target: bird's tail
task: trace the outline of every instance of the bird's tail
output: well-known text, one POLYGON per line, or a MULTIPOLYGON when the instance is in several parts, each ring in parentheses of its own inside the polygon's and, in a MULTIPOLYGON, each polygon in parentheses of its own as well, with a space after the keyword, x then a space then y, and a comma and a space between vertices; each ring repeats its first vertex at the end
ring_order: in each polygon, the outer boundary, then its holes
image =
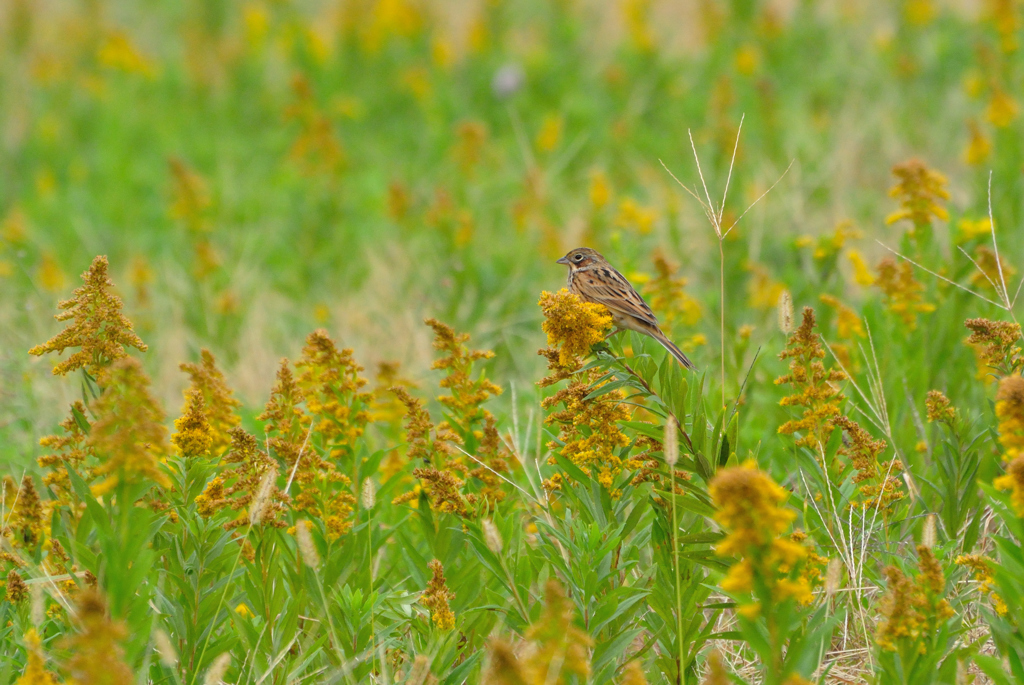
POLYGON ((697 368, 689 359, 677 346, 666 337, 659 332, 651 334, 683 367, 696 372, 697 368))

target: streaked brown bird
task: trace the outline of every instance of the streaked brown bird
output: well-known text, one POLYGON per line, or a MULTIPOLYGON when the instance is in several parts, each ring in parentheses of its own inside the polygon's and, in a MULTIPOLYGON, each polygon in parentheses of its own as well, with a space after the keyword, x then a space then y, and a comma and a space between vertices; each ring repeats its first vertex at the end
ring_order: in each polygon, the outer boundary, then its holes
POLYGON ((686 368, 696 370, 695 366, 681 350, 664 335, 651 308, 623 275, 611 266, 603 256, 593 249, 582 247, 571 251, 556 262, 568 266, 568 289, 585 301, 603 305, 608 308, 618 329, 628 329, 650 336, 664 346, 668 352, 686 368))

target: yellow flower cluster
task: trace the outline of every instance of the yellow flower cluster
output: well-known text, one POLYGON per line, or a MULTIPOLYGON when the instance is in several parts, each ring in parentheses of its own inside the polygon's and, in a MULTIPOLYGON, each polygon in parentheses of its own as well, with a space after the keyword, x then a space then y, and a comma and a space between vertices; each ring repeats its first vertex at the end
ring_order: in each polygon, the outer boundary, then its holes
POLYGON ((896 475, 903 471, 903 465, 898 461, 883 465, 878 464, 878 457, 886 447, 886 441, 875 439, 857 423, 845 415, 841 415, 835 418, 835 425, 842 429, 846 439, 838 454, 849 458, 851 463, 858 473, 853 479, 855 483, 864 483, 858 488, 863 501, 853 504, 867 510, 876 508, 887 514, 892 504, 904 498, 905 494, 901 488, 901 480, 896 475))
POLYGON ((716 546, 716 555, 738 558, 721 583, 721 588, 727 592, 744 596, 738 611, 749 619, 762 613, 764 600, 779 603, 792 599, 801 604, 809 604, 812 599, 810 579, 805 571, 810 551, 798 541, 784 534, 796 516, 795 512, 781 507, 789 493, 758 469, 752 459, 741 466, 722 469, 710 483, 709 492, 717 509, 714 519, 727 531, 727 536, 716 546), (771 597, 757 596, 755 586, 767 587, 771 597))
MULTIPOLYGON (((406 422, 407 459, 422 460, 423 464, 412 472, 421 482, 419 488, 426 493, 433 509, 466 517, 476 514, 480 502, 491 504, 505 498, 498 474, 509 471, 502 452, 494 416, 481 405, 488 399, 502 390, 481 374, 473 374, 474 362, 494 357, 491 351, 471 350, 465 344, 469 339, 469 334, 456 334, 452 328, 434 319, 427 319, 427 323, 435 332, 434 348, 444 354, 431 367, 448 372, 439 385, 452 393, 437 398, 447 409, 447 419, 434 427, 429 415, 420 401, 414 398, 402 387, 391 388, 408 410, 406 422), (476 468, 469 468, 463 458, 462 445, 475 457, 476 468), (480 484, 476 492, 465 491, 470 478, 480 484)), ((394 499, 396 503, 410 502, 419 495, 415 489, 394 499)))
POLYGON ((125 652, 120 643, 127 637, 127 630, 123 624, 110 618, 105 598, 94 588, 83 588, 78 595, 76 615, 80 631, 66 640, 66 648, 70 650, 71 656, 64 666, 70 678, 70 682, 81 683, 129 683, 135 680, 130 668, 125 662, 125 652))
POLYGON ((291 503, 291 509, 323 522, 329 539, 335 539, 349 530, 351 523, 348 519, 353 510, 355 499, 351 492, 351 480, 337 470, 337 466, 309 445, 306 438, 313 432, 312 418, 303 411, 302 404, 307 397, 295 379, 286 358, 279 369, 277 380, 265 409, 257 419, 266 422, 265 429, 269 437, 268 442, 289 473, 294 473, 293 482, 298 491, 291 503))
POLYGON ((175 420, 176 433, 172 436, 171 441, 179 450, 184 457, 191 458, 208 455, 213 442, 212 431, 207 416, 204 398, 201 391, 193 389, 186 392, 186 403, 181 417, 175 420))
POLYGON ((28 353, 38 356, 51 352, 61 353, 68 348, 75 347, 81 348, 53 369, 53 375, 64 375, 82 367, 95 376, 111 362, 127 356, 126 347, 133 347, 143 352, 148 348, 133 331, 132 323, 121 313, 122 301, 110 291, 114 285, 108 276, 108 259, 104 256, 97 256, 87 271, 82 274, 83 285, 75 290, 71 299, 61 301, 57 307, 63 311, 54 317, 59 321, 74 320, 62 332, 45 343, 31 348, 28 353))
POLYGON ((34 627, 26 633, 24 640, 28 657, 25 671, 14 685, 57 685, 57 681, 52 674, 45 667, 45 658, 42 650, 40 637, 34 627))
POLYGON ((813 245, 812 257, 817 261, 823 261, 837 257, 849 239, 861 238, 861 232, 853 228, 853 222, 846 220, 839 223, 832 233, 820 235, 815 241, 810 238, 803 238, 798 241, 798 245, 802 247, 813 245))
POLYGON ((338 349, 325 330, 319 329, 308 335, 301 359, 295 365, 298 375, 296 382, 312 421, 312 431, 332 458, 350 456, 357 439, 362 436, 370 416, 367 408, 372 398, 371 394, 361 390, 368 382, 359 375, 364 369, 355 362, 352 349, 338 349))
POLYGON ((620 202, 616 222, 619 227, 635 231, 641 235, 648 235, 653 229, 654 225, 658 218, 658 213, 653 207, 640 205, 637 201, 631 198, 625 198, 620 202))
POLYGON ((939 390, 932 390, 928 392, 926 399, 926 414, 928 422, 938 422, 950 424, 956 419, 956 410, 952 405, 951 401, 939 390))
POLYGON ((432 577, 420 599, 421 603, 429 609, 432 621, 439 630, 452 630, 455 625, 455 617, 448 604, 455 596, 446 585, 443 566, 439 560, 433 559, 428 565, 432 573, 432 577))
POLYGON ((210 451, 213 456, 222 456, 231 442, 230 434, 233 428, 239 425, 240 419, 234 411, 242 405, 233 395, 233 391, 228 387, 223 374, 217 366, 215 359, 209 350, 202 348, 199 363, 182 363, 179 368, 190 376, 190 389, 201 392, 204 400, 206 417, 210 428, 212 441, 210 451))
POLYGON ((664 323, 663 328, 670 332, 678 322, 691 327, 701 319, 701 308, 699 302, 685 291, 687 279, 673 277, 679 266, 672 263, 659 250, 652 258, 656 274, 643 288, 644 294, 649 296, 652 308, 660 313, 664 311, 664 323))
POLYGON ((496 685, 502 684, 529 685, 561 685, 568 682, 568 676, 573 675, 584 681, 590 676, 589 649, 594 643, 587 633, 574 625, 575 608, 556 580, 549 580, 545 588, 544 606, 539 617, 525 632, 526 647, 519 656, 506 641, 498 639, 492 641, 489 647, 490 664, 482 682, 496 685))
POLYGON ((913 267, 907 262, 897 262, 891 258, 883 258, 877 266, 878 275, 874 282, 875 287, 879 288, 886 296, 888 309, 899 317, 911 331, 917 328, 917 314, 934 312, 936 308, 934 304, 924 302, 921 293, 925 287, 913 276, 913 267))
POLYGON ((87 435, 84 430, 86 406, 78 399, 72 405, 69 415, 60 425, 64 435, 51 435, 42 437, 39 442, 41 447, 49 449, 51 453, 39 457, 37 462, 41 468, 48 470, 43 479, 44 484, 51 489, 57 501, 64 505, 70 504, 72 491, 67 468, 75 469, 88 483, 92 478, 91 472, 86 466, 87 458, 92 455, 87 442, 87 435))
POLYGON ((582 365, 582 360, 589 352, 591 347, 603 340, 612 327, 612 317, 605 306, 593 303, 584 302, 576 295, 563 288, 556 293, 542 292, 539 303, 545 318, 542 327, 547 336, 548 345, 557 349, 557 363, 560 368, 572 373, 582 365))
POLYGON ((285 118, 298 123, 299 133, 291 148, 290 155, 307 175, 336 175, 344 169, 346 158, 345 150, 334 128, 334 124, 322 111, 316 100, 309 80, 300 75, 295 77, 292 83, 292 89, 295 100, 293 104, 286 109, 285 118))
POLYGON ((594 384, 602 374, 596 369, 589 374, 571 379, 569 386, 542 400, 542 408, 549 409, 562 404, 562 409, 551 413, 545 420, 547 425, 555 424, 559 426, 559 440, 548 442, 548 448, 559 452, 589 475, 595 471, 599 482, 607 488, 611 488, 615 478, 625 467, 638 468, 642 463, 636 460, 624 461, 614 452, 630 444, 630 439, 619 429, 619 422, 628 420, 631 416, 628 407, 620 402, 626 396, 619 390, 589 400, 587 396, 599 386, 594 384))
POLYGON ((917 548, 919 559, 919 573, 914 577, 909 577, 892 565, 884 571, 888 582, 888 591, 883 597, 879 606, 882 619, 878 625, 875 640, 883 650, 925 654, 928 647, 927 638, 934 634, 945 621, 956 614, 945 599, 945 580, 940 566, 930 548, 920 544, 917 548))
POLYGON ((955 563, 970 569, 974 579, 979 585, 980 592, 991 599, 993 609, 1000 615, 1005 615, 1008 611, 1008 607, 1000 596, 993 591, 995 584, 991 566, 992 560, 985 555, 960 555, 955 559, 955 563))
POLYGON ((780 355, 780 359, 790 359, 790 373, 775 379, 775 385, 790 384, 797 392, 782 399, 780 405, 785 406, 801 406, 805 408, 801 419, 789 421, 779 427, 778 432, 782 434, 800 433, 801 437, 796 439, 796 445, 807 447, 819 455, 828 441, 835 426, 835 418, 840 415, 840 407, 845 398, 836 384, 847 379, 846 373, 836 369, 826 369, 823 362, 825 353, 815 328, 816 323, 813 309, 805 306, 802 317, 802 323, 789 338, 786 349, 780 355))
POLYGON ((91 453, 97 456, 99 463, 93 471, 95 476, 103 479, 93 485, 93 491, 98 496, 110 491, 123 479, 131 482, 150 481, 167 488, 171 481, 161 468, 160 459, 167 454, 164 413, 149 391, 150 382, 137 359, 126 357, 119 360, 103 371, 98 380, 104 391, 91 405, 95 418, 86 442, 91 453))
POLYGON ((1011 494, 1011 501, 1018 516, 1024 516, 1024 378, 1018 375, 1012 375, 1001 379, 996 398, 996 413, 999 420, 999 440, 1004 450, 1004 460, 1006 464, 1006 474, 995 479, 993 485, 1000 490, 1009 490, 1011 494))
POLYGON ((996 254, 996 252, 986 245, 979 245, 975 248, 973 259, 977 270, 971 275, 971 284, 979 288, 992 289, 998 291, 1002 290, 1002 283, 1010 283, 1018 271, 1001 255, 996 254))
POLYGON ((1001 321, 994 321, 981 318, 973 318, 965 321, 965 325, 972 333, 965 342, 979 350, 980 361, 998 371, 1000 375, 1009 376, 1019 372, 1024 366, 1024 357, 1021 353, 1021 328, 1019 324, 1001 321))
POLYGON ((6 509, 2 527, 2 534, 13 549, 24 548, 31 553, 43 541, 49 527, 44 516, 43 505, 31 475, 24 474, 19 488, 11 477, 5 478, 3 484, 3 499, 6 509))
POLYGON ((255 509, 255 500, 262 494, 264 500, 259 507, 260 515, 258 523, 281 527, 286 525, 278 520, 278 515, 283 511, 287 496, 280 492, 272 481, 262 488, 264 481, 277 471, 277 463, 260 449, 255 437, 238 427, 231 430, 231 446, 229 451, 221 457, 220 466, 225 468, 209 482, 203 492, 196 497, 197 513, 206 518, 225 508, 240 512, 240 516, 224 525, 229 530, 248 524, 250 510, 255 509))
POLYGON ((447 408, 454 424, 450 427, 466 440, 480 422, 490 417, 490 412, 479 406, 490 397, 501 394, 502 389, 480 374, 475 381, 471 378, 474 362, 493 358, 493 351, 469 350, 465 343, 469 338, 469 334, 456 334, 452 328, 435 319, 429 319, 425 322, 434 330, 435 336, 433 347, 445 355, 433 363, 431 368, 447 371, 446 377, 441 380, 440 387, 448 389, 452 394, 438 397, 438 401, 447 408))
POLYGON ((892 171, 897 180, 897 184, 890 189, 890 196, 899 200, 901 208, 887 217, 886 223, 891 224, 908 218, 913 224, 910 234, 916 237, 915 230, 930 227, 933 217, 943 220, 948 220, 948 212, 941 203, 950 198, 946 188, 947 180, 941 173, 927 168, 920 160, 911 160, 895 166, 892 171))

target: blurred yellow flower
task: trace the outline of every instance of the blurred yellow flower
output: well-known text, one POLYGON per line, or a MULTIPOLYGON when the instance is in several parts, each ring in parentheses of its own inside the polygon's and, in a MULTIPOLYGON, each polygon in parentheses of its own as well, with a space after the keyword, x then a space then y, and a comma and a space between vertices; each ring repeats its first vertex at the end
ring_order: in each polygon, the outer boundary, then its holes
MULTIPOLYGON (((948 213, 941 201, 950 199, 946 189, 947 181, 944 175, 925 166, 923 162, 915 159, 894 166, 892 172, 898 181, 889 191, 890 196, 900 201, 901 209, 889 215, 885 220, 888 225, 907 218, 918 228, 930 226, 932 217, 944 220, 948 219, 948 213)), ((914 235, 914 228, 909 232, 914 235)))
POLYGON ((590 172, 589 198, 594 209, 599 210, 603 209, 612 199, 613 191, 609 180, 606 173, 600 169, 595 169, 590 172))
POLYGON ((779 302, 780 297, 785 289, 784 285, 773 278, 767 268, 760 264, 750 263, 747 268, 752 273, 747 285, 748 295, 748 303, 751 308, 767 311, 775 309, 779 302))
POLYGON ((845 253, 850 262, 854 272, 854 279, 857 284, 864 286, 874 285, 875 279, 860 252, 851 248, 845 253))
POLYGON ((751 44, 747 44, 740 47, 735 56, 735 65, 738 72, 748 76, 753 74, 758 68, 761 62, 761 56, 760 52, 756 46, 751 44))
POLYGON ((544 119, 540 129, 536 137, 535 144, 538 150, 543 153, 547 153, 553 151, 559 144, 563 135, 564 121, 563 117, 558 114, 549 114, 544 119))
POLYGON ((957 225, 958 230, 956 242, 963 243, 981 237, 987 237, 991 235, 991 223, 988 217, 983 217, 976 220, 972 220, 968 218, 964 218, 959 221, 957 225))
POLYGON ((1019 106, 1014 98, 1010 96, 1007 92, 1000 87, 996 87, 993 91, 992 95, 986 110, 986 118, 994 125, 999 128, 1004 128, 1010 125, 1017 117, 1019 113, 1019 106))
POLYGON ((422 104, 428 100, 433 92, 433 86, 431 82, 429 72, 425 67, 419 66, 405 68, 401 74, 400 83, 408 92, 412 94, 417 101, 422 104))
POLYGON ((641 52, 652 52, 655 47, 655 38, 650 26, 650 16, 651 0, 622 0, 622 9, 630 42, 634 48, 641 52))
POLYGON ((904 6, 904 15, 909 24, 916 26, 925 26, 931 23, 934 19, 936 15, 936 10, 933 0, 907 0, 904 6))
POLYGON ((66 282, 66 278, 62 270, 53 255, 46 251, 41 257, 40 264, 37 270, 37 280, 42 289, 48 292, 53 293, 60 292, 65 288, 66 282))
POLYGON ((153 62, 139 51, 125 32, 121 31, 115 31, 106 36, 97 53, 97 60, 103 66, 130 74, 138 74, 150 79, 156 76, 156 70, 153 62))
POLYGON ((245 32, 245 39, 250 48, 255 50, 262 47, 269 31, 270 23, 269 15, 265 7, 261 3, 249 2, 243 8, 243 21, 245 32))
POLYGON ((992 148, 990 140, 984 133, 976 120, 972 119, 968 122, 970 136, 968 144, 965 149, 963 154, 964 160, 968 165, 975 166, 982 164, 990 155, 992 148))
POLYGON ((917 314, 928 313, 935 311, 936 305, 923 301, 922 293, 924 286, 913 276, 913 267, 905 261, 896 262, 893 258, 884 258, 877 266, 878 276, 874 285, 886 295, 888 309, 899 317, 910 331, 917 327, 917 314))
POLYGON ((652 207, 640 205, 636 200, 627 197, 620 202, 616 222, 619 227, 634 230, 641 235, 650 234, 658 217, 658 212, 652 207))
POLYGON ((823 303, 835 309, 837 314, 837 333, 840 338, 849 340, 855 337, 859 337, 864 338, 866 334, 862 323, 856 312, 851 308, 843 303, 836 297, 829 294, 821 294, 820 299, 823 303))

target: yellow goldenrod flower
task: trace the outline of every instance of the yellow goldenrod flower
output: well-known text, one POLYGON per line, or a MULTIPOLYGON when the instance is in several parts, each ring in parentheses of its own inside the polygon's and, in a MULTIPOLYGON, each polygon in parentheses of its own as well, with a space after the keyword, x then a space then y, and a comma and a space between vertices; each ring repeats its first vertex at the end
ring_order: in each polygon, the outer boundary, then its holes
POLYGON ((107 275, 108 263, 106 256, 97 256, 87 271, 82 274, 83 285, 75 290, 71 299, 61 301, 57 307, 63 311, 54 317, 59 321, 74 320, 63 331, 42 345, 38 345, 29 350, 30 354, 40 356, 49 352, 61 353, 69 347, 81 348, 53 369, 53 375, 63 375, 83 367, 95 376, 110 363, 127 356, 126 347, 134 347, 144 352, 148 348, 134 332, 131 322, 121 313, 122 303, 121 299, 112 294, 113 283, 107 275))
POLYGON ((606 173, 602 170, 598 169, 593 169, 590 174, 589 198, 594 209, 599 211, 609 204, 613 196, 613 191, 609 180, 606 173))
POLYGON ((998 87, 993 90, 992 96, 986 109, 986 117, 992 124, 998 128, 1004 128, 1009 126, 1017 117, 1019 113, 1019 106, 1016 101, 1003 89, 998 87))
POLYGON ((893 566, 888 567, 885 572, 889 589, 879 604, 882 618, 878 625, 875 641, 885 651, 898 651, 909 656, 927 648, 931 638, 948 619, 956 614, 945 599, 945 581, 940 565, 929 548, 919 544, 917 548, 919 559, 919 573, 913 577, 908 577, 899 569, 893 566))
POLYGON ((644 672, 642 666, 639 661, 634 659, 629 662, 624 670, 620 685, 649 685, 644 672))
POLYGON ((810 577, 805 571, 810 552, 799 540, 783 536, 797 514, 781 506, 789 494, 750 460, 740 466, 720 470, 709 486, 709 492, 717 509, 714 518, 728 534, 716 547, 716 554, 737 558, 721 583, 722 589, 734 595, 741 595, 739 611, 752 620, 762 612, 765 601, 780 603, 791 599, 801 604, 808 604, 812 599, 810 577), (770 594, 764 595, 756 590, 764 586, 770 594))
POLYGON ((6 479, 3 484, 5 509, 3 521, 3 534, 13 548, 25 548, 32 552, 43 540, 48 531, 49 526, 44 515, 44 509, 33 479, 28 473, 22 477, 20 486, 16 486, 13 479, 6 479))
POLYGON ((588 354, 592 346, 604 340, 606 334, 612 329, 612 317, 605 306, 593 303, 584 302, 576 295, 564 288, 556 293, 542 292, 539 303, 545 318, 542 327, 547 336, 548 345, 556 348, 558 364, 563 368, 574 370, 582 366, 582 358, 588 354))
MULTIPOLYGON (((861 237, 861 232, 854 229, 852 221, 846 220, 839 223, 833 233, 819 236, 814 243, 813 259, 820 261, 831 259, 837 256, 848 240, 861 237)), ((809 246, 811 242, 805 241, 801 246, 809 246)))
POLYGON ((152 61, 141 53, 132 42, 126 33, 118 31, 107 36, 97 52, 97 60, 102 66, 132 74, 138 74, 150 79, 156 76, 156 70, 152 61))
POLYGON ((164 414, 149 390, 150 381, 137 360, 125 357, 103 371, 98 380, 104 391, 91 405, 95 418, 86 442, 91 452, 96 455, 100 463, 94 470, 95 477, 104 478, 93 486, 94 493, 98 495, 108 492, 123 478, 130 481, 149 480, 168 488, 170 480, 160 467, 160 458, 166 454, 166 429, 163 424, 164 414))
POLYGON ((14 604, 18 604, 25 600, 30 594, 29 588, 20 575, 14 568, 8 574, 6 581, 6 597, 8 601, 14 604))
POLYGON ((64 289, 66 280, 64 273, 53 255, 46 251, 41 257, 40 264, 37 270, 37 280, 42 289, 51 293, 55 293, 64 289))
POLYGON ((186 403, 181 417, 175 420, 176 433, 172 436, 171 441, 185 458, 204 456, 208 456, 213 440, 212 430, 208 420, 202 392, 193 389, 186 392, 186 403))
POLYGON ((967 567, 971 570, 973 578, 979 585, 979 589, 982 595, 988 596, 992 604, 992 608, 1001 616, 1007 615, 1008 607, 1000 596, 994 592, 995 582, 991 566, 992 560, 986 555, 959 555, 955 560, 956 564, 967 567))
MULTIPOLYGON (((643 294, 649 295, 651 307, 660 314, 664 313, 664 330, 671 331, 677 322, 690 326, 696 325, 701 316, 701 308, 699 302, 688 294, 684 289, 687 284, 687 279, 673 277, 679 266, 671 262, 658 250, 653 257, 656 275, 643 286, 643 294)), ((631 279, 632 283, 639 283, 639 279, 631 279)))
POLYGON ((76 617, 79 627, 79 632, 65 640, 65 645, 71 654, 63 669, 77 683, 132 683, 135 678, 125 660, 125 652, 120 643, 128 636, 124 624, 111 620, 104 597, 95 588, 87 587, 78 592, 76 617))
POLYGON ((965 325, 972 333, 965 342, 977 350, 980 362, 998 371, 1000 376, 1009 376, 1019 372, 1024 363, 1024 358, 1021 354, 1021 328, 1019 324, 1001 321, 994 321, 981 318, 965 320, 965 325))
MULTIPOLYGON (((195 500, 198 515, 208 518, 224 508, 237 512, 243 512, 255 508, 255 501, 260 494, 262 486, 266 485, 270 474, 276 473, 277 463, 262 450, 254 437, 238 426, 230 430, 231 447, 221 458, 221 466, 225 468, 215 477, 208 482, 203 492, 195 500)), ((285 496, 270 481, 268 493, 264 493, 264 501, 260 506, 259 523, 280 527, 284 525, 276 519, 284 509, 285 496)), ((233 529, 246 524, 249 517, 240 516, 226 524, 224 528, 233 529)))
POLYGON ((978 245, 975 249, 973 259, 977 271, 971 275, 971 284, 979 288, 985 288, 997 290, 1001 290, 1004 282, 1009 284, 1018 271, 1001 255, 997 255, 988 245, 978 245))
POLYGON ((204 233, 210 230, 208 213, 213 205, 207 183, 201 175, 178 158, 170 158, 169 163, 172 176, 171 201, 169 212, 171 218, 182 221, 190 232, 196 235, 204 233))
POLYGON ((786 348, 780 355, 780 359, 790 359, 790 373, 775 379, 775 385, 790 384, 799 392, 781 399, 781 406, 801 406, 805 408, 801 419, 788 421, 777 430, 782 434, 802 433, 802 437, 796 440, 796 445, 807 447, 818 455, 828 441, 835 426, 835 418, 840 415, 840 405, 845 399, 836 384, 847 379, 846 374, 837 369, 826 369, 822 360, 826 354, 814 329, 816 324, 813 309, 805 307, 803 311, 802 323, 790 337, 786 348))
POLYGON ((535 144, 538 150, 543 153, 548 153, 553 151, 559 144, 562 138, 564 125, 564 120, 562 116, 557 114, 549 114, 544 119, 541 127, 536 137, 535 144))
POLYGON ((482 159, 484 150, 488 137, 488 130, 484 122, 477 120, 461 121, 456 128, 456 141, 453 151, 453 156, 463 173, 470 174, 482 159))
POLYGON ((582 630, 574 625, 575 606, 565 595, 558 582, 550 579, 545 587, 544 606, 538 619, 528 627, 523 636, 535 646, 522 665, 527 683, 564 682, 563 673, 576 675, 585 681, 590 675, 589 649, 593 644, 591 638, 582 630), (555 673, 555 681, 549 680, 555 673))
POLYGON ((234 610, 237 615, 244 619, 252 618, 254 615, 253 613, 245 603, 241 603, 236 606, 234 610))
POLYGON ((86 442, 87 435, 82 429, 87 407, 80 400, 73 403, 69 416, 60 424, 64 435, 51 435, 41 438, 39 442, 41 447, 54 451, 41 457, 37 461, 40 467, 49 471, 43 478, 44 484, 51 489, 59 503, 63 505, 70 505, 72 489, 66 467, 72 468, 88 482, 92 479, 91 471, 85 464, 86 460, 92 453, 86 442))
POLYGON ((428 565, 432 573, 432 577, 419 601, 430 610, 431 620, 440 630, 452 630, 455 625, 455 617, 450 608, 449 602, 456 597, 447 586, 441 562, 434 558, 428 565))
POLYGON ((754 263, 747 266, 752 275, 747 285, 748 295, 748 303, 751 308, 769 311, 777 307, 781 294, 786 289, 784 285, 773 278, 767 268, 762 265, 754 263))
POLYGON ((897 263, 894 259, 888 257, 881 260, 877 266, 878 276, 874 284, 886 295, 888 309, 899 317, 911 331, 917 327, 917 314, 928 313, 935 311, 935 305, 923 301, 921 293, 925 287, 913 276, 913 268, 908 262, 902 261, 897 263))
POLYGON ((871 273, 863 257, 859 251, 851 249, 845 253, 850 262, 854 272, 854 279, 857 284, 864 286, 869 286, 875 284, 875 278, 871 273))
POLYGON ((298 163, 303 171, 309 175, 334 175, 339 173, 345 168, 346 158, 344 147, 335 130, 333 122, 326 116, 317 102, 310 81, 303 76, 296 76, 292 82, 292 91, 295 99, 292 105, 287 108, 285 115, 286 120, 298 122, 299 133, 290 150, 290 157, 298 163))
POLYGON ((981 237, 987 237, 991 235, 991 223, 987 216, 976 220, 965 218, 960 220, 957 225, 958 230, 956 243, 960 244, 981 237))
POLYGON ((841 415, 835 418, 835 424, 844 431, 845 440, 838 452, 838 456, 848 458, 858 473, 852 480, 860 485, 858 491, 863 499, 859 502, 853 502, 851 506, 859 506, 866 510, 878 509, 884 514, 888 514, 892 504, 904 498, 905 494, 901 487, 901 481, 898 474, 904 470, 902 464, 895 460, 889 464, 879 465, 878 457, 886 447, 886 441, 875 439, 857 423, 845 415, 841 415))
POLYGON ((999 421, 999 441, 1004 450, 1004 462, 1011 462, 1024 455, 1024 378, 1018 375, 1011 375, 1001 379, 996 397, 995 411, 999 421))
POLYGON ((651 232, 658 217, 657 211, 651 207, 644 207, 631 198, 625 198, 620 203, 616 223, 619 227, 635 231, 641 235, 646 235, 651 232))
POLYGON ((991 153, 992 147, 990 141, 976 121, 973 119, 968 122, 969 134, 969 141, 964 151, 963 156, 964 160, 968 165, 977 166, 981 164, 987 160, 991 153))
POLYGON ((40 637, 34 628, 28 630, 24 638, 26 650, 28 656, 25 670, 20 678, 16 681, 14 685, 57 685, 58 682, 52 674, 45 669, 45 657, 42 650, 40 637))
POLYGON ((622 0, 621 5, 630 42, 635 49, 641 52, 652 52, 656 44, 655 38, 650 26, 650 14, 651 0, 622 0))
POLYGON ((866 335, 864 328, 860 319, 854 310, 840 301, 834 296, 827 294, 822 294, 819 298, 823 303, 835 309, 837 316, 837 333, 840 338, 849 340, 855 337, 865 337, 866 335))
POLYGON ((211 452, 214 456, 221 456, 231 443, 230 431, 240 423, 240 418, 234 411, 242 405, 233 395, 233 391, 228 387, 224 375, 216 365, 216 360, 208 349, 201 349, 200 363, 183 363, 178 367, 190 377, 190 390, 200 391, 204 401, 206 415, 212 437, 211 452))
POLYGON ((1007 465, 1005 475, 997 477, 993 482, 994 488, 1004 491, 1009 490, 1011 493, 1011 502, 1017 515, 1024 518, 1024 456, 1019 456, 1007 465))
POLYGON ((748 76, 753 75, 757 70, 761 62, 761 56, 760 52, 756 46, 751 44, 745 44, 737 50, 734 61, 736 69, 739 73, 748 76))
POLYGON ((912 160, 895 166, 892 171, 898 182, 890 189, 889 196, 899 199, 902 208, 885 219, 888 225, 907 218, 914 224, 909 234, 918 238, 916 231, 921 231, 931 226, 932 217, 944 220, 948 219, 948 213, 941 201, 950 199, 946 189, 947 179, 938 172, 927 168, 920 160, 912 160))
POLYGON ((936 15, 936 10, 933 0, 906 0, 904 7, 904 15, 907 21, 912 25, 921 27, 930 24, 934 19, 936 15))
POLYGON ((926 400, 926 413, 928 422, 939 422, 951 424, 956 418, 957 411, 952 405, 950 400, 939 390, 930 390, 927 395, 926 400))

